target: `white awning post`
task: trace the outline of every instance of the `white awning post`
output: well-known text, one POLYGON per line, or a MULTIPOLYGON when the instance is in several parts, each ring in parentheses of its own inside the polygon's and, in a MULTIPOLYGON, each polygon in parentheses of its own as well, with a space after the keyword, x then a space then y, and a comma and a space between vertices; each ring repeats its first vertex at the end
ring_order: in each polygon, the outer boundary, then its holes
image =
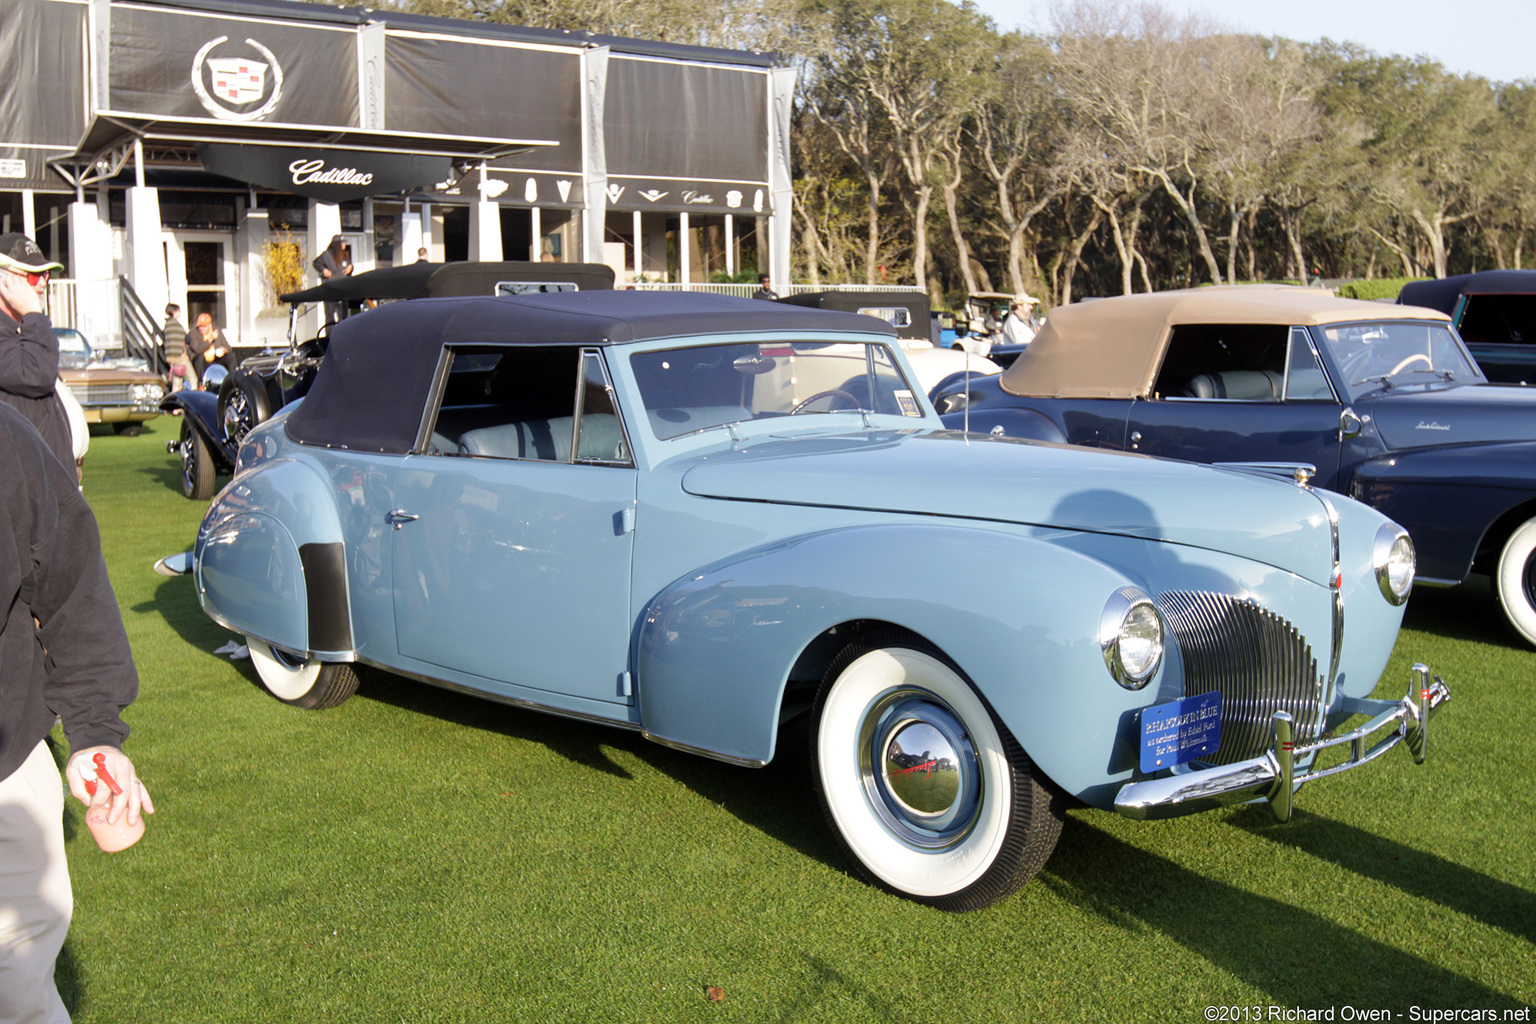
POLYGON ((644 249, 643 245, 642 214, 638 209, 632 213, 633 248, 634 254, 633 263, 634 269, 632 283, 639 283, 643 274, 644 267, 643 258, 644 249))
POLYGON ((476 191, 480 197, 471 210, 470 239, 469 244, 471 259, 483 262, 497 262, 503 259, 500 219, 500 204, 488 198, 487 183, 489 179, 486 162, 481 162, 476 191))
POLYGON ((680 283, 687 285, 691 280, 691 251, 690 220, 689 213, 685 210, 680 212, 678 244, 680 283))
POLYGON ((767 264, 775 290, 784 295, 791 294, 791 217, 793 206, 793 187, 791 175, 791 124, 796 73, 794 68, 774 68, 771 73, 772 86, 769 117, 771 151, 769 155, 769 181, 771 204, 769 215, 769 250, 767 264))
POLYGON ((603 262, 608 184, 605 139, 605 100, 609 47, 601 46, 584 50, 581 56, 584 88, 582 115, 584 208, 582 224, 580 260, 584 262, 603 262))

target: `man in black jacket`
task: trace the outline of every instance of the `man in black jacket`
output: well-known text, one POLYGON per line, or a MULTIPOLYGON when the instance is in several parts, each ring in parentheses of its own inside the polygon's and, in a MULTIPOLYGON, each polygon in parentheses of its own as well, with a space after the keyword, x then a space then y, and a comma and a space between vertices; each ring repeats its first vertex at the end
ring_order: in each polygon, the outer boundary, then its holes
POLYGON ((42 310, 42 295, 52 270, 63 269, 60 263, 48 261, 36 244, 24 234, 10 233, 0 236, 0 400, 18 409, 40 434, 64 466, 75 467, 73 438, 67 414, 55 390, 59 372, 59 346, 48 317, 42 310))
POLYGON ((36 431, 15 408, 0 403, 0 569, 0 787, 0 1021, 68 1021, 53 981, 54 966, 70 922, 72 903, 62 828, 63 796, 56 764, 45 738, 60 719, 71 751, 65 772, 72 795, 86 803, 88 798, 81 770, 98 754, 123 791, 109 804, 108 821, 133 823, 155 807, 121 746, 129 731, 120 713, 137 695, 137 674, 104 563, 96 524, 70 473, 51 454, 36 431))

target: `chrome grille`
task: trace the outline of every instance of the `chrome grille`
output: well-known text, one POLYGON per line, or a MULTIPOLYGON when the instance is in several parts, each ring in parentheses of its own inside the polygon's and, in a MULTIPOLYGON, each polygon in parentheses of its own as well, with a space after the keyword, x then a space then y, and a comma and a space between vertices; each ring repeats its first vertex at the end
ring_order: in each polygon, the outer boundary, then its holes
POLYGON ((132 384, 88 384, 86 385, 72 385, 71 389, 75 394, 82 406, 90 407, 99 406, 130 406, 136 404, 132 392, 132 384))
POLYGON ((1222 693, 1221 744, 1213 763, 1226 764, 1256 756, 1273 744, 1272 714, 1283 709, 1294 717, 1296 743, 1316 740, 1321 724, 1324 682, 1309 644, 1293 624, 1251 601, 1209 592, 1168 592, 1156 601, 1178 644, 1184 668, 1186 697, 1218 690, 1222 693))

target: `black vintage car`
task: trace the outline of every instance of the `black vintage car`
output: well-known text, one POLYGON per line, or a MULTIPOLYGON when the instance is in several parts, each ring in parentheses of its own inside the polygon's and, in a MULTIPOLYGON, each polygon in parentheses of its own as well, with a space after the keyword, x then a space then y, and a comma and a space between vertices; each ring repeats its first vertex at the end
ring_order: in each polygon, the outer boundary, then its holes
POLYGON ((181 410, 182 424, 179 439, 167 443, 167 450, 181 458, 183 494, 197 501, 212 498, 218 476, 232 472, 241 437, 279 408, 305 394, 329 344, 328 328, 307 341, 297 342, 296 323, 298 310, 306 303, 341 303, 348 314, 388 302, 421 298, 613 289, 615 275, 611 268, 601 264, 506 262, 414 263, 326 281, 315 287, 279 296, 292 309, 289 350, 281 352, 268 351, 245 359, 235 372, 221 378, 216 371, 205 384, 205 390, 183 390, 166 397, 159 407, 164 411, 181 410))
POLYGON ((1489 382, 1536 385, 1536 270, 1494 270, 1410 283, 1402 287, 1398 303, 1433 308, 1449 316, 1489 382))
POLYGON ((1315 288, 1249 285, 1121 296, 1056 308, 1027 350, 1001 375, 942 385, 932 397, 945 422, 954 428, 1217 464, 1238 463, 1293 475, 1368 504, 1408 529, 1417 551, 1417 585, 1452 586, 1486 574, 1510 623, 1525 641, 1536 646, 1536 395, 1536 389, 1491 385, 1473 362, 1445 314, 1427 308, 1342 299, 1315 288))

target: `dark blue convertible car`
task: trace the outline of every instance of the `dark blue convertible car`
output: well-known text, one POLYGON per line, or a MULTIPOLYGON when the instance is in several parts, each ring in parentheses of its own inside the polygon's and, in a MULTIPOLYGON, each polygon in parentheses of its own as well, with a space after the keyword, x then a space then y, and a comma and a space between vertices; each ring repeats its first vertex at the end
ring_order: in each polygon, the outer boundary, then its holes
POLYGON ((1340 299, 1318 289, 1276 286, 1237 286, 1124 296, 1057 308, 1026 352, 1002 375, 941 383, 932 396, 949 426, 1211 463, 1261 463, 1286 473, 1311 471, 1316 484, 1371 504, 1408 529, 1417 548, 1419 585, 1455 585, 1478 573, 1488 574, 1510 623, 1528 641, 1536 645, 1536 389, 1490 385, 1444 313, 1422 308, 1340 299))

